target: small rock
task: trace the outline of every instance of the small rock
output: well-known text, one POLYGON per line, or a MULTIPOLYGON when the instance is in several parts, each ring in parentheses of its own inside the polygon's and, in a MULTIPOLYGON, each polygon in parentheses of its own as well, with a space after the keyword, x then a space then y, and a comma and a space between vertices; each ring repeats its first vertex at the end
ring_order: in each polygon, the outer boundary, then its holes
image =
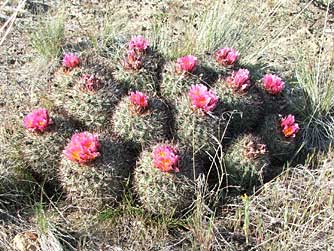
POLYGON ((13 240, 13 247, 18 251, 41 251, 40 246, 37 234, 29 231, 21 233, 20 233, 15 236, 13 240))

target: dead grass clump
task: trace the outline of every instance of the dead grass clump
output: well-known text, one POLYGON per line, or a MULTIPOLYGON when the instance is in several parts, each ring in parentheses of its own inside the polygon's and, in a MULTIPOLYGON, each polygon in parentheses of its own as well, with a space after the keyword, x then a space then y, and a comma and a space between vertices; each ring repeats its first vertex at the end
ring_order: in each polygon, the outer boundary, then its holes
POLYGON ((334 227, 333 223, 334 215, 333 207, 334 195, 334 173, 333 168, 334 162, 332 156, 325 160, 320 168, 312 170, 302 166, 288 170, 279 177, 271 182, 264 185, 257 195, 243 200, 243 205, 233 206, 235 212, 224 217, 223 224, 233 229, 234 233, 242 233, 246 238, 253 248, 252 250, 327 250, 334 245, 334 237, 333 239, 334 227))

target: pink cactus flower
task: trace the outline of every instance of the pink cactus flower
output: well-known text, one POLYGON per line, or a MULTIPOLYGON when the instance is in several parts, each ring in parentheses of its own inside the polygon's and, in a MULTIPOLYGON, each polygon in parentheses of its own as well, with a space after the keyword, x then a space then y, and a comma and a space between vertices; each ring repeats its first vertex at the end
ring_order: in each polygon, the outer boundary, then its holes
POLYGON ((251 83, 250 78, 250 74, 249 70, 245 69, 239 69, 238 71, 234 71, 231 76, 227 78, 227 82, 234 90, 239 91, 244 91, 248 89, 250 87, 251 83))
POLYGON ((267 92, 273 95, 276 95, 280 93, 284 89, 285 85, 281 78, 275 75, 270 74, 266 74, 263 78, 262 80, 263 82, 263 86, 267 92))
POLYGON ((141 35, 137 35, 139 36, 132 36, 132 37, 129 43, 129 49, 131 50, 135 50, 137 52, 143 52, 148 48, 149 44, 149 42, 141 35))
POLYGON ((288 116, 281 119, 281 127, 285 127, 291 125, 295 123, 295 117, 293 115, 289 114, 288 116))
POLYGON ((63 62, 63 66, 70 69, 77 67, 80 63, 80 61, 79 57, 72 53, 68 53, 64 55, 63 62))
POLYGON ((285 137, 292 137, 294 138, 299 130, 300 129, 298 123, 295 123, 295 119, 294 116, 290 114, 290 115, 281 119, 281 125, 282 131, 285 137))
POLYGON ((184 56, 178 59, 177 60, 177 64, 176 68, 178 72, 193 72, 195 70, 197 63, 197 57, 190 55, 186 55, 188 56, 184 56))
POLYGON ((130 93, 130 97, 129 98, 131 103, 136 106, 142 109, 143 109, 147 108, 148 104, 148 97, 146 95, 139 91, 135 91, 130 93))
POLYGON ((299 130, 300 129, 298 124, 296 123, 290 126, 284 127, 282 131, 286 138, 287 137, 293 137, 293 139, 296 135, 296 134, 299 130))
POLYGON ((196 84, 198 85, 192 85, 189 91, 188 95, 190 99, 192 106, 196 109, 200 109, 204 112, 209 112, 213 110, 216 106, 218 102, 218 98, 214 92, 208 89, 205 85, 201 84, 196 84))
POLYGON ((178 163, 180 158, 175 148, 165 145, 161 145, 163 146, 157 146, 153 151, 153 165, 161 171, 164 172, 171 172, 169 171, 179 172, 178 163))
POLYGON ((226 66, 231 66, 235 64, 239 57, 239 53, 234 49, 225 47, 220 49, 215 52, 215 58, 217 62, 221 65, 226 66))
POLYGON ((101 86, 101 82, 94 74, 90 75, 88 74, 84 74, 86 75, 83 75, 82 79, 84 82, 85 87, 90 91, 92 91, 96 90, 101 86))
POLYGON ((99 156, 100 156, 99 150, 100 146, 97 135, 87 132, 82 132, 80 133, 75 133, 72 137, 70 142, 65 148, 63 152, 64 155, 70 160, 83 164, 87 163, 93 160, 99 156))
POLYGON ((23 122, 26 129, 33 132, 44 132, 47 128, 49 125, 53 123, 52 119, 49 117, 48 110, 44 108, 40 108, 33 111, 24 117, 24 121, 23 122))

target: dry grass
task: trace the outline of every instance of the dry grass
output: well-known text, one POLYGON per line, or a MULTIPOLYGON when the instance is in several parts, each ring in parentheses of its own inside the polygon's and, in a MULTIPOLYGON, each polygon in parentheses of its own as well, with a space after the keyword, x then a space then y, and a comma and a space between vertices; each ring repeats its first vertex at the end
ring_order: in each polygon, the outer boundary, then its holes
POLYGON ((332 83, 334 79, 333 69, 334 63, 333 45, 332 43, 333 35, 328 35, 325 31, 329 28, 328 21, 329 10, 327 10, 323 23, 322 33, 320 38, 316 40, 318 45, 315 51, 302 51, 297 48, 296 51, 296 59, 297 63, 295 71, 296 73, 296 84, 299 89, 302 98, 296 103, 297 111, 303 121, 303 129, 302 140, 307 151, 313 151, 318 150, 327 151, 330 144, 333 144, 334 136, 334 129, 333 125, 334 117, 334 101, 333 96, 334 92, 334 88, 332 83))
POLYGON ((234 211, 234 214, 228 214, 223 216, 222 224, 235 233, 244 233, 246 237, 250 242, 251 250, 329 250, 334 244, 333 232, 334 234, 333 216, 334 186, 333 155, 324 159, 322 165, 316 169, 311 169, 306 166, 301 166, 288 170, 282 174, 276 179, 266 184, 259 190, 257 194, 249 198, 249 205, 247 209, 242 205, 232 205, 229 209, 234 211), (244 220, 247 215, 249 221, 244 220), (244 231, 246 226, 249 231, 244 231))

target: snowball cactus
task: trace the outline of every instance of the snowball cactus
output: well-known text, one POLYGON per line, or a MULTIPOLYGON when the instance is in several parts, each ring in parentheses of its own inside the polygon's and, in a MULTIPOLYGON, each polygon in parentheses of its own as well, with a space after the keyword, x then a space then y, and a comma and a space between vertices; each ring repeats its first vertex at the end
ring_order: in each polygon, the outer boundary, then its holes
POLYGON ((195 185, 194 180, 202 171, 202 163, 193 158, 193 154, 179 149, 176 146, 166 143, 155 145, 151 148, 144 150, 141 155, 137 163, 134 174, 134 188, 143 207, 149 212, 159 215, 179 215, 189 210, 195 197, 195 185))
POLYGON ((263 183, 264 176, 269 169, 270 165, 269 154, 265 144, 263 142, 260 137, 250 134, 240 136, 232 142, 224 156, 224 164, 226 168, 227 177, 227 181, 229 185, 237 186, 241 189, 250 189, 259 184, 263 183))
POLYGON ((82 132, 73 135, 70 141, 64 150, 62 159, 60 163, 58 175, 62 186, 66 192, 68 199, 76 206, 84 208, 89 205, 89 209, 95 209, 114 204, 123 194, 125 184, 130 173, 130 169, 134 162, 134 157, 128 146, 121 142, 109 138, 105 136, 100 137, 94 133, 82 132))
POLYGON ((113 128, 115 133, 125 140, 137 143, 143 145, 148 145, 153 142, 166 140, 170 135, 170 118, 167 105, 160 99, 153 97, 149 97, 141 92, 137 91, 135 92, 131 92, 129 96, 124 97, 116 107, 113 117, 113 128))

